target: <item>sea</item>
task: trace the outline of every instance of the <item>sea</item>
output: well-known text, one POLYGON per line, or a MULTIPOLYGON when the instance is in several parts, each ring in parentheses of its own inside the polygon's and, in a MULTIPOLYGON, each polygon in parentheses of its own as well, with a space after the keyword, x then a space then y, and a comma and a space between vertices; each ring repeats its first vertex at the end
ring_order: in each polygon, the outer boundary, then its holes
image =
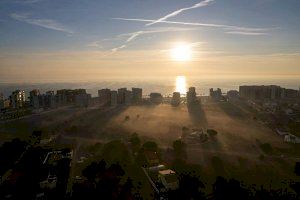
POLYGON ((262 77, 258 78, 253 77, 251 78, 222 78, 218 77, 210 78, 197 77, 177 76, 173 77, 145 78, 133 78, 131 77, 119 79, 108 79, 88 81, 73 81, 45 82, 32 83, 28 82, 20 83, 0 83, 0 92, 7 98, 11 93, 13 91, 17 89, 24 90, 28 96, 30 90, 39 89, 41 93, 51 90, 68 89, 84 88, 90 94, 95 98, 98 94, 98 90, 105 88, 115 90, 125 87, 129 89, 136 87, 143 89, 143 95, 147 96, 152 92, 158 92, 165 96, 170 96, 175 91, 185 94, 189 87, 195 87, 197 94, 205 96, 209 94, 209 88, 220 88, 224 94, 225 93, 230 90, 238 90, 240 85, 278 85, 285 88, 296 89, 298 90, 300 86, 300 77, 284 78, 266 78, 262 77))

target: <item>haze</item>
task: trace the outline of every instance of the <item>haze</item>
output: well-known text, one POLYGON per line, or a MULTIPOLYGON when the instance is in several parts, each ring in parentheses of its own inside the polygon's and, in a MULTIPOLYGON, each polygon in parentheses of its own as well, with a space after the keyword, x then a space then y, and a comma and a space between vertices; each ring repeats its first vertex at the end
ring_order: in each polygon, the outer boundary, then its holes
POLYGON ((1 0, 0 5, 0 82, 31 82, 97 80, 118 77, 158 77, 183 75, 188 76, 200 76, 208 78, 216 76, 231 77, 251 76, 280 77, 291 78, 300 77, 300 16, 299 12, 300 2, 296 0, 255 0, 251 1, 215 0, 196 1, 166 0, 124 1, 120 0, 86 1, 74 1, 26 0, 22 1, 12 0, 1 0), (181 48, 174 59, 174 49, 178 51, 178 43, 183 43, 188 46, 190 53, 179 58, 181 48))

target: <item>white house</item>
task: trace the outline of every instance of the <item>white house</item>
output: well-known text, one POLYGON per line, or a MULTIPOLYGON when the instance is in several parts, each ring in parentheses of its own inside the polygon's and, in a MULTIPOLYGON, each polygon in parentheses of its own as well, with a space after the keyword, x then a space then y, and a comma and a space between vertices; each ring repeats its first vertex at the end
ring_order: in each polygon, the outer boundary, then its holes
POLYGON ((160 181, 167 190, 173 190, 177 189, 179 185, 179 181, 178 180, 176 174, 173 170, 167 169, 168 170, 163 170, 159 171, 159 173, 158 177, 160 181))

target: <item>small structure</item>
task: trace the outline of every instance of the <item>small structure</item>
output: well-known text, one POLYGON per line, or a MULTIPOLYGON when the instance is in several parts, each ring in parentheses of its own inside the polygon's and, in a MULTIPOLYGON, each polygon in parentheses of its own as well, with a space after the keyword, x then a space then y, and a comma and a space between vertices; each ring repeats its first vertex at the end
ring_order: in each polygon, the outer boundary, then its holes
POLYGON ((199 142, 203 142, 207 141, 209 135, 208 135, 206 131, 203 131, 203 129, 199 129, 201 130, 196 130, 191 133, 186 134, 182 136, 183 141, 189 144, 197 143, 199 142))
POLYGON ((161 104, 163 100, 163 98, 161 94, 159 93, 151 93, 150 96, 150 102, 153 104, 161 104))
POLYGON ((286 130, 280 129, 276 129, 276 133, 281 136, 289 135, 291 133, 286 130))
POLYGON ((65 151, 50 151, 52 152, 48 152, 43 162, 43 164, 54 165, 56 165, 59 160, 67 158, 65 159, 71 159, 73 156, 73 151, 63 152, 65 151))
POLYGON ((178 92, 174 92, 172 98, 171 102, 172 106, 178 106, 179 105, 181 100, 180 95, 180 93, 178 92))
POLYGON ((156 172, 157 174, 157 172, 165 169, 165 166, 161 164, 159 165, 150 167, 147 169, 151 172, 156 172))
POLYGON ((41 182, 40 183, 40 188, 44 188, 43 189, 45 188, 52 189, 56 188, 57 183, 57 179, 56 175, 53 175, 49 174, 46 180, 45 180, 41 182))
POLYGON ((163 170, 159 171, 158 177, 163 186, 167 189, 165 190, 174 190, 178 188, 179 186, 179 182, 175 172, 173 170, 167 169, 168 170, 163 170))
POLYGON ((300 142, 300 138, 294 135, 290 134, 284 136, 284 141, 290 143, 299 144, 300 142))

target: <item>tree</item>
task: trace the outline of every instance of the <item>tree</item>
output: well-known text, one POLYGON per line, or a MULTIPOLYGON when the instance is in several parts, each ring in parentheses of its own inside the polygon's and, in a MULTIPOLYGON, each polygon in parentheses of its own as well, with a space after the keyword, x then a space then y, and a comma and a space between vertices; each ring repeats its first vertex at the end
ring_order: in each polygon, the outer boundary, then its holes
POLYGON ((207 133, 211 136, 214 136, 218 134, 218 132, 216 130, 212 129, 207 129, 207 133))
POLYGON ((249 194, 247 189, 242 187, 240 182, 234 179, 230 179, 228 182, 225 178, 218 176, 215 183, 213 185, 213 193, 216 200, 221 199, 249 199, 249 194))
POLYGON ((127 115, 127 117, 126 115, 124 121, 129 121, 130 120, 130 116, 127 115))
POLYGON ((187 154, 186 151, 186 144, 180 140, 175 140, 173 143, 173 148, 175 155, 177 159, 186 159, 187 154))
POLYGON ((192 176, 187 174, 183 174, 179 176, 179 187, 177 190, 173 191, 169 191, 167 195, 168 195, 168 199, 181 199, 188 200, 193 199, 202 200, 206 199, 204 194, 202 190, 204 188, 204 184, 202 183, 198 177, 192 176))
POLYGON ((87 181, 80 184, 74 184, 73 189, 72 199, 132 199, 132 191, 133 185, 131 179, 127 178, 127 181, 124 183, 121 181, 125 174, 125 172, 121 166, 117 162, 117 164, 114 163, 107 168, 106 162, 103 160, 98 163, 94 162, 85 169, 84 169, 82 173, 87 179, 87 181))
POLYGON ((297 176, 300 176, 300 162, 296 162, 295 166, 295 170, 294 171, 297 176))
POLYGON ((157 151, 158 149, 158 145, 154 142, 152 141, 148 141, 143 144, 143 148, 144 150, 153 151, 157 151))
POLYGON ((135 133, 131 135, 130 141, 132 149, 133 152, 137 152, 140 148, 141 146, 141 142, 139 137, 137 133, 135 133))

